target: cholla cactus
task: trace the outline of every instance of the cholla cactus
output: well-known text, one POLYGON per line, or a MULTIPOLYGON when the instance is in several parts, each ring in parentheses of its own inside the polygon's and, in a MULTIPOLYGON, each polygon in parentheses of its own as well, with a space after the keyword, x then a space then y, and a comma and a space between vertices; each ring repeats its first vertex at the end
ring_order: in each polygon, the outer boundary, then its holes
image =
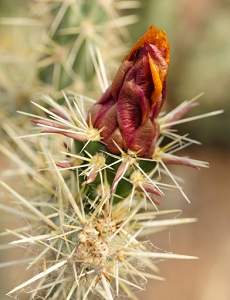
POLYGON ((104 0, 86 1, 67 0, 63 1, 51 1, 47 0, 43 1, 36 0, 30 2, 31 10, 35 17, 40 20, 44 30, 42 41, 39 47, 40 58, 37 64, 40 79, 49 87, 49 91, 56 97, 62 96, 61 90, 68 88, 71 90, 80 91, 85 93, 91 91, 95 94, 96 74, 98 70, 94 68, 95 54, 99 48, 104 61, 108 66, 107 73, 114 72, 117 65, 117 59, 124 55, 127 43, 123 41, 128 39, 127 25, 137 22, 137 15, 124 14, 125 11, 139 7, 140 1, 109 1, 104 0))
MULTIPOLYGON (((134 46, 122 64, 114 80, 98 102, 78 94, 72 93, 64 94, 65 102, 62 106, 46 95, 43 99, 44 105, 37 102, 33 104, 40 110, 39 115, 31 115, 32 121, 38 125, 39 132, 28 136, 31 140, 31 146, 37 150, 36 156, 23 140, 14 139, 31 161, 28 165, 24 163, 17 157, 14 161, 19 164, 27 174, 28 189, 26 195, 21 195, 3 182, 1 183, 10 193, 16 202, 24 211, 23 215, 28 220, 26 225, 10 233, 18 238, 11 243, 17 245, 27 245, 34 256, 30 258, 29 266, 34 268, 35 274, 32 278, 13 289, 8 295, 18 295, 21 291, 29 293, 29 299, 94 299, 98 297, 105 299, 113 299, 122 294, 136 300, 135 290, 142 290, 147 279, 152 278, 161 279, 144 268, 155 271, 154 258, 193 258, 176 254, 155 252, 150 242, 140 241, 138 237, 164 229, 168 226, 194 221, 194 219, 158 220, 158 215, 168 214, 168 211, 159 212, 157 206, 165 188, 177 188, 187 198, 168 168, 168 164, 180 164, 196 168, 207 167, 207 163, 187 158, 178 157, 174 153, 193 142, 186 136, 180 136, 170 127, 185 120, 180 120, 186 112, 196 105, 193 100, 185 102, 168 114, 160 114, 160 109, 165 98, 165 84, 169 59, 169 48, 164 32, 151 26, 149 30, 134 46), (162 174, 167 174, 172 180, 171 186, 162 182, 162 174), (164 137, 170 138, 171 142, 163 144, 164 137), (31 168, 31 162, 40 169, 31 168)), ((6 131, 13 137, 13 129, 5 126, 6 131)), ((1 147, 6 154, 14 160, 13 154, 1 147)))
POLYGON ((76 0, 26 0, 21 8, 23 17, 13 17, 17 12, 18 8, 13 12, 11 17, 0 17, 1 42, 0 81, 0 95, 4 108, 5 113, 1 117, 14 114, 16 109, 22 109, 34 96, 38 92, 47 93, 56 100, 62 98, 62 89, 68 89, 82 93, 88 96, 93 94, 95 98, 100 95, 100 89, 97 78, 98 69, 94 69, 95 54, 100 52, 107 67, 107 75, 111 78, 115 72, 118 64, 127 51, 127 46, 130 39, 127 27, 138 20, 137 14, 133 14, 140 6, 140 2, 135 0, 124 1, 120 0, 114 0, 110 1, 104 0, 80 1, 76 0))

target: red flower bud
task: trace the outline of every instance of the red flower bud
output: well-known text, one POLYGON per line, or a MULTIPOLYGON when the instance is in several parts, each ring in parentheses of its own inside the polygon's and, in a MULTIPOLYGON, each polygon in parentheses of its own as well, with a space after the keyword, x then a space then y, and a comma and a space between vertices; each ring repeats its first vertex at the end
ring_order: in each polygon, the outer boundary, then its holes
POLYGON ((165 99, 166 91, 166 79, 168 71, 169 59, 169 45, 167 41, 165 32, 156 28, 152 25, 144 36, 139 39, 125 58, 118 71, 111 85, 102 96, 91 108, 89 112, 88 122, 91 120, 94 127, 99 129, 104 128, 101 134, 104 143, 109 151, 114 154, 121 153, 115 143, 123 150, 129 150, 137 152, 137 156, 150 158, 152 156, 159 133, 159 129, 157 117, 165 99))

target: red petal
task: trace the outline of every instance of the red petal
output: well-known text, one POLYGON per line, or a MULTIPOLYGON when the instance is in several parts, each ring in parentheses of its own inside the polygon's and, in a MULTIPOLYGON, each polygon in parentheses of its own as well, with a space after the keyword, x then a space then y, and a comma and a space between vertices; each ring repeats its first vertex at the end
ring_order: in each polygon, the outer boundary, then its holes
POLYGON ((127 162, 122 162, 117 171, 115 177, 113 181, 112 186, 110 193, 112 194, 114 190, 119 182, 123 177, 123 176, 130 167, 130 164, 127 162))
POLYGON ((67 162, 55 162, 55 164, 59 167, 64 168, 68 168, 72 166, 67 162))
POLYGON ((187 159, 182 157, 172 157, 168 156, 170 157, 162 157, 162 160, 165 164, 170 165, 182 165, 192 167, 198 170, 200 170, 200 168, 194 164, 192 163, 187 159))
POLYGON ((58 124, 54 122, 45 120, 35 119, 33 119, 30 121, 36 124, 39 124, 48 126, 57 128, 64 129, 66 128, 64 125, 58 124))
POLYGON ((124 139, 128 139, 133 132, 139 127, 146 118, 149 111, 149 106, 148 99, 144 95, 142 90, 135 84, 134 80, 124 83, 118 99, 117 114, 118 123, 122 133, 124 139))
POLYGON ((61 134, 70 138, 72 138, 81 142, 86 142, 87 140, 86 136, 82 135, 81 135, 77 133, 66 132, 58 129, 47 129, 40 132, 45 133, 54 133, 61 134))
POLYGON ((158 126, 150 121, 150 119, 146 119, 146 120, 132 135, 129 139, 129 144, 127 145, 128 149, 138 152, 138 156, 142 157, 146 157, 146 154, 149 153, 150 148, 156 147, 153 144, 154 137, 157 135, 158 137, 158 126))

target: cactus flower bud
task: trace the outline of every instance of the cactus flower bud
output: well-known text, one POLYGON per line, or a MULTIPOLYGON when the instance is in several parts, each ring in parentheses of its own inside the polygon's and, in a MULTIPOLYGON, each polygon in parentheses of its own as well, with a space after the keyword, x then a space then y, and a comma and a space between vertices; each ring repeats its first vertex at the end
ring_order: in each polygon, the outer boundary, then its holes
POLYGON ((130 150, 136 152, 139 157, 145 157, 150 158, 154 152, 156 141, 159 135, 159 126, 157 121, 157 117, 165 99, 166 91, 166 79, 168 71, 169 59, 169 45, 167 41, 165 32, 156 28, 152 24, 146 34, 139 39, 125 58, 118 71, 111 85, 97 102, 91 107, 88 117, 88 122, 92 122, 94 128, 100 129, 104 128, 101 133, 104 143, 109 151, 114 154, 120 153, 119 148, 123 150, 130 150))

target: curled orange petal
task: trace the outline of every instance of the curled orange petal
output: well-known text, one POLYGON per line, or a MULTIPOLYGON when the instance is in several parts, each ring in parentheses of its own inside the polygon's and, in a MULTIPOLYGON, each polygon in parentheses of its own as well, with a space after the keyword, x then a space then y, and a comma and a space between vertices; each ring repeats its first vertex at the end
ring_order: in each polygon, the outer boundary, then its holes
POLYGON ((145 43, 153 44, 154 45, 159 49, 162 51, 162 55, 166 61, 169 66, 170 58, 170 47, 167 41, 167 37, 165 31, 162 30, 157 28, 153 25, 151 25, 148 30, 134 45, 127 56, 125 57, 124 61, 127 60, 131 60, 129 59, 134 55, 136 51, 143 47, 144 47, 145 43))

